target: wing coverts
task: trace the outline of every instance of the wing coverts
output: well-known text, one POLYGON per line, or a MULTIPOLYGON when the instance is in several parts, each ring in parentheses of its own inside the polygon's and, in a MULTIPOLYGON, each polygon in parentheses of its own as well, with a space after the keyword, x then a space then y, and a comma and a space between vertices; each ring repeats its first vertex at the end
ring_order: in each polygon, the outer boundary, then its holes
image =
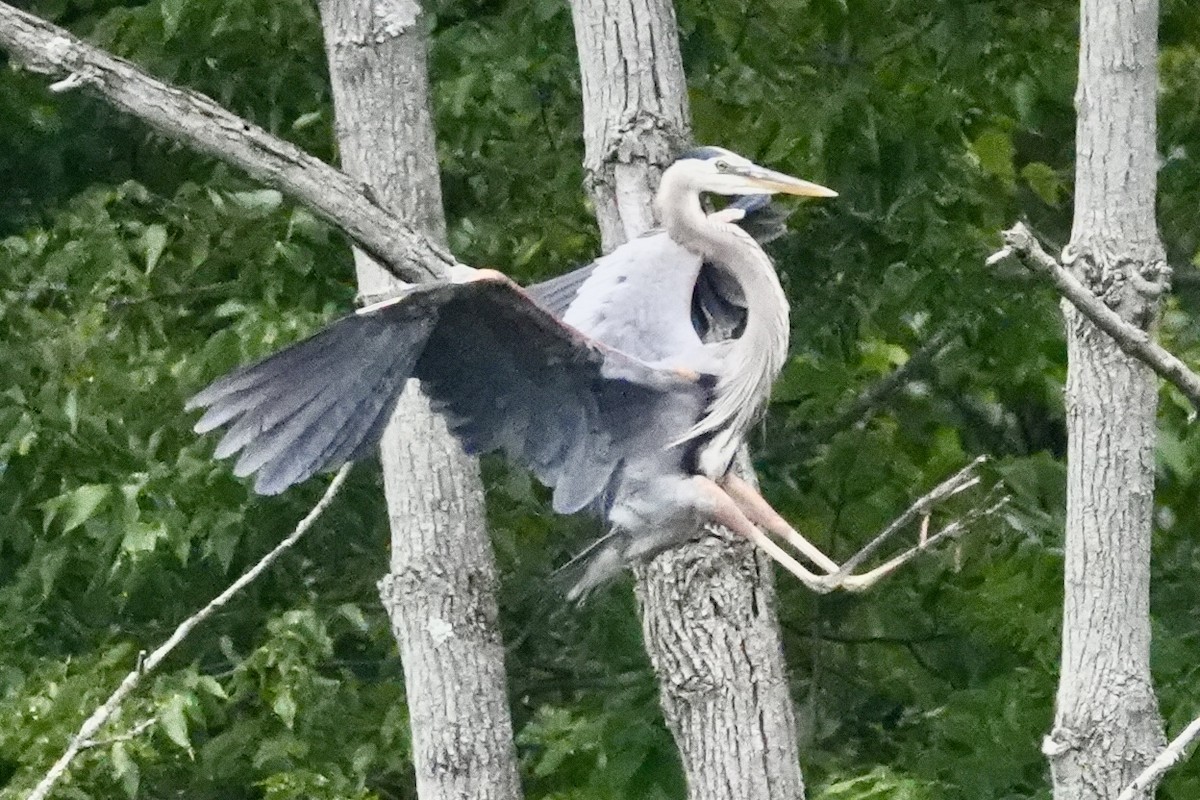
POLYGON ((562 514, 577 511, 601 496, 624 460, 648 448, 659 450, 695 421, 707 403, 707 388, 669 371, 658 370, 598 343, 554 318, 508 280, 483 279, 460 283, 432 283, 414 287, 395 301, 342 319, 307 339, 218 380, 188 401, 188 408, 207 408, 194 430, 201 433, 229 426, 215 453, 219 458, 239 454, 234 470, 239 477, 257 473, 255 491, 274 495, 322 470, 333 469, 374 451, 408 378, 415 376, 469 454, 498 450, 530 468, 541 482, 554 488, 554 509, 562 514))

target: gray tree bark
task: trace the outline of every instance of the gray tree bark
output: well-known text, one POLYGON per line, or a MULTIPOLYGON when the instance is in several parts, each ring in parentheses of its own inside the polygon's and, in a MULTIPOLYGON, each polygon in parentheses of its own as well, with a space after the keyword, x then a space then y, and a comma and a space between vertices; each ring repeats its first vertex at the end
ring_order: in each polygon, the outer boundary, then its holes
MULTIPOLYGON (((1062 664, 1054 727, 1043 746, 1050 760, 1056 800, 1112 800, 1149 763, 1166 742, 1149 669, 1149 567, 1152 524, 1157 380, 1150 368, 1128 356, 1070 304, 1064 303, 1068 348, 1068 489, 1065 558, 1065 597, 1062 664)), ((1077 110, 1076 204, 1071 241, 1063 254, 1064 263, 1093 291, 1126 320, 1148 329, 1158 314, 1160 296, 1169 278, 1155 223, 1157 0, 1083 0, 1077 110)))
MULTIPOLYGON (((520 796, 495 592, 498 575, 486 530, 482 488, 476 461, 466 456, 411 381, 381 442, 382 464, 392 537, 391 571, 379 584, 399 647, 404 667, 418 796, 424 800, 514 800, 520 796)), ((378 201, 417 229, 444 245, 445 225, 428 95, 425 32, 420 6, 413 0, 320 0, 344 170, 369 185, 378 201)), ((400 284, 361 251, 355 251, 360 294, 372 298, 394 292, 400 284)))
MULTIPOLYGON (((679 748, 692 800, 803 798, 794 712, 786 677, 770 559, 748 543, 711 537, 661 555, 637 573, 637 588, 647 651, 660 679, 660 699, 667 723, 679 748)), ((659 177, 678 149, 690 139, 690 122, 674 7, 669 0, 571 0, 583 85, 587 185, 596 210, 606 252, 655 225, 652 201, 659 177)))

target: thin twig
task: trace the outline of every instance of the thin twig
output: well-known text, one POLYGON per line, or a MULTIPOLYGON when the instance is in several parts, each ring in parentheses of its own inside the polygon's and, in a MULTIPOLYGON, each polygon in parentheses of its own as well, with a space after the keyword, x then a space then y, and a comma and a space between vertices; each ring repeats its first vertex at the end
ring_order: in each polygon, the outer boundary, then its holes
POLYGON ((1011 496, 1005 495, 987 508, 976 507, 963 516, 953 521, 928 538, 924 544, 912 548, 865 573, 849 576, 842 586, 845 590, 852 593, 863 591, 870 588, 880 579, 943 541, 961 536, 975 522, 995 514, 1005 507, 1011 500, 1011 496))
MULTIPOLYGON (((898 531, 920 517, 924 517, 935 504, 956 494, 978 484, 980 479, 976 473, 978 467, 986 461, 986 456, 979 456, 969 464, 941 483, 914 503, 882 531, 870 542, 845 562, 833 578, 839 578, 852 573, 883 544, 898 531)), ((930 544, 942 534, 939 533, 927 540, 926 544, 930 544)))
POLYGON ((1119 348, 1130 357, 1140 360, 1161 377, 1174 385, 1190 400, 1194 407, 1200 410, 1200 377, 1178 358, 1156 343, 1148 332, 1126 321, 1086 287, 1057 260, 1046 252, 1027 226, 1020 222, 1001 234, 1006 246, 987 259, 987 265, 991 266, 1015 255, 1026 267, 1049 277, 1061 295, 1074 305, 1079 311, 1113 339, 1119 348))
MULTIPOLYGON (((935 333, 911 353, 905 362, 869 385, 858 394, 848 406, 829 421, 818 426, 814 438, 824 440, 869 418, 890 396, 910 382, 942 353, 953 341, 955 332, 943 330, 935 333)), ((803 400, 787 399, 772 401, 772 407, 786 407, 799 405, 803 400)))
POLYGON ((866 387, 844 411, 836 416, 828 426, 829 435, 847 429, 863 420, 870 418, 879 405, 894 393, 910 382, 916 375, 924 370, 951 344, 955 333, 943 330, 935 333, 925 342, 912 352, 905 362, 879 380, 866 387))
POLYGON ((90 749, 100 747, 108 747, 120 742, 130 741, 135 738, 155 724, 158 720, 155 718, 149 718, 135 725, 125 733, 104 739, 89 739, 82 742, 80 746, 81 749, 90 749))
POLYGON ((1191 722, 1120 794, 1116 800, 1135 800, 1150 787, 1156 784, 1164 774, 1182 759, 1184 749, 1200 735, 1200 716, 1191 722))
POLYGON ((133 64, 110 55, 78 39, 61 28, 0 1, 0 46, 9 52, 13 61, 34 72, 66 77, 51 85, 52 92, 83 89, 102 95, 116 108, 139 118, 162 134, 247 171, 250 175, 286 193, 346 233, 360 247, 398 277, 411 283, 440 277, 456 263, 454 257, 377 204, 356 180, 256 125, 229 112, 207 96, 161 83, 133 64))
POLYGON ((63 776, 73 760, 83 749, 92 746, 96 735, 145 676, 151 672, 198 626, 262 573, 299 540, 331 503, 343 484, 350 468, 348 463, 338 471, 320 500, 298 524, 292 533, 199 611, 182 622, 167 640, 145 658, 140 657, 136 668, 128 673, 108 699, 92 713, 72 738, 65 751, 25 800, 44 800, 63 776))

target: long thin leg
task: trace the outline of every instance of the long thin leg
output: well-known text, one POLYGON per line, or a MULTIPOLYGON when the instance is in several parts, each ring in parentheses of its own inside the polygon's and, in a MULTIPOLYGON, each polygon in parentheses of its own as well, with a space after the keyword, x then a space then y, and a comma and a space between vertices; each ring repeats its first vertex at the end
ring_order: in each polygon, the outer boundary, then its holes
POLYGON ((823 594, 828 592, 833 588, 826 579, 811 572, 780 547, 757 527, 723 488, 708 478, 697 476, 693 478, 694 484, 710 500, 711 516, 712 521, 750 540, 784 568, 793 574, 810 590, 823 594))
POLYGON ((840 571, 840 566, 794 529, 753 486, 733 473, 729 473, 722 481, 723 488, 750 520, 770 533, 781 538, 827 573, 832 574, 840 571))

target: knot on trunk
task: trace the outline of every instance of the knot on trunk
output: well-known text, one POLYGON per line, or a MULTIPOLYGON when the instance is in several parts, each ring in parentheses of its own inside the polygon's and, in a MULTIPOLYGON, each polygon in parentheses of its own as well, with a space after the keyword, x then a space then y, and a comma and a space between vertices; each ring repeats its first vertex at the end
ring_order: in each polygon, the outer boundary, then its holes
POLYGON ((595 184, 612 185, 611 173, 617 165, 642 164, 659 171, 666 168, 687 142, 685 126, 671 115, 663 112, 640 109, 625 114, 605 131, 601 146, 587 156, 585 167, 585 181, 590 190, 595 184))
POLYGON ((1073 730, 1064 726, 1056 726, 1042 739, 1041 752, 1052 762, 1058 761, 1065 757, 1071 751, 1079 749, 1081 740, 1079 734, 1073 730))
POLYGON ((1156 243, 1143 244, 1144 254, 1118 253, 1116 247, 1110 243, 1071 242, 1062 250, 1061 263, 1110 308, 1116 312, 1125 320, 1144 330, 1148 329, 1157 317, 1163 295, 1169 290, 1172 271, 1163 257, 1161 246, 1156 243))

